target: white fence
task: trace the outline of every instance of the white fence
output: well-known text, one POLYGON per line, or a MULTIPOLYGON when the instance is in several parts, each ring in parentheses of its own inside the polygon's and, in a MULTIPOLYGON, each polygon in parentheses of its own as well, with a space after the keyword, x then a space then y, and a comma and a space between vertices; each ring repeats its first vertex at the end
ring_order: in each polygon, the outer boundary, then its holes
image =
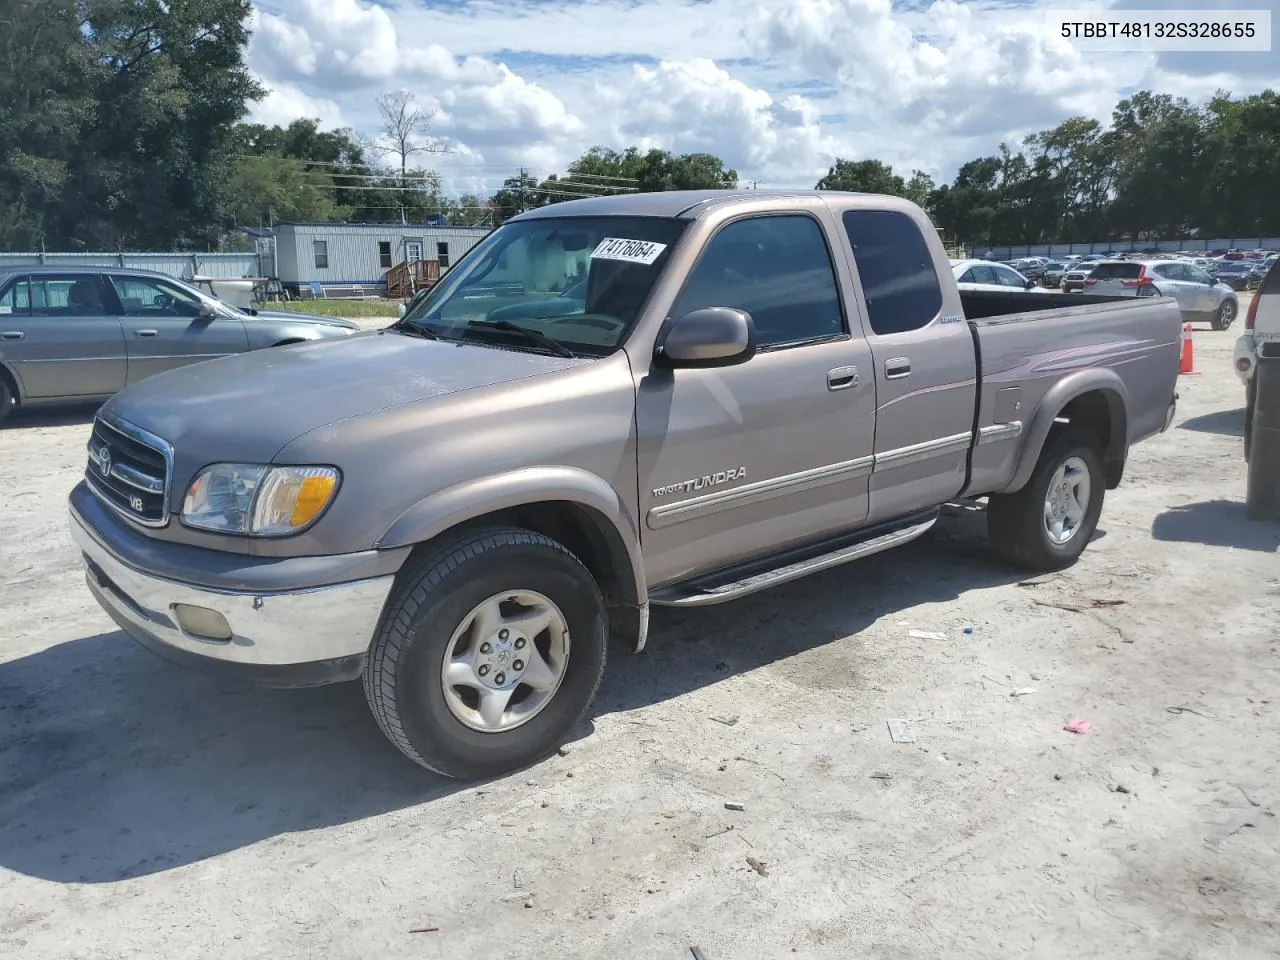
POLYGON ((0 268, 20 266, 35 266, 64 267, 71 269, 89 266, 141 269, 158 272, 182 279, 200 276, 227 279, 268 276, 263 270, 268 266, 257 252, 160 253, 156 252, 113 253, 78 253, 0 252, 0 268))

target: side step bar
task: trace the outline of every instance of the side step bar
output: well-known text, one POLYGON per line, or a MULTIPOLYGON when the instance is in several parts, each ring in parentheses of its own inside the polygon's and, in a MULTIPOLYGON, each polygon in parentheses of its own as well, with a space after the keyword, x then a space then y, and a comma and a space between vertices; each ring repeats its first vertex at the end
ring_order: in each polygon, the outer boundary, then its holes
MULTIPOLYGON (((777 567, 760 571, 758 563, 741 570, 746 574, 738 579, 716 582, 707 577, 663 587, 650 594, 650 603, 661 606, 690 607, 713 605, 736 599, 910 542, 927 532, 937 521, 939 513, 935 511, 930 515, 903 526, 851 543, 846 539, 844 545, 824 552, 807 555, 777 567)), ((790 551, 782 557, 795 556, 795 551, 790 551)), ((824 544, 810 549, 821 550, 824 544)))

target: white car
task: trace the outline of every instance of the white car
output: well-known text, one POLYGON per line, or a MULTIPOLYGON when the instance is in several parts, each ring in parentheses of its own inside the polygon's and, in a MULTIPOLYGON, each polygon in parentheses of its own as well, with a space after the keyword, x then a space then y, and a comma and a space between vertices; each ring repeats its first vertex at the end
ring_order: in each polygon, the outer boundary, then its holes
POLYGON ((1236 341, 1233 357, 1234 369, 1246 387, 1245 454, 1247 459, 1249 450, 1249 438, 1255 401, 1254 375, 1260 350, 1266 349, 1280 354, 1280 261, 1273 264, 1264 277, 1247 310, 1243 334, 1236 341))
POLYGON ((961 291, 981 291, 1006 292, 1012 289, 1045 292, 1049 291, 1037 286, 1016 270, 1004 264, 984 260, 969 259, 950 261, 958 285, 961 291))

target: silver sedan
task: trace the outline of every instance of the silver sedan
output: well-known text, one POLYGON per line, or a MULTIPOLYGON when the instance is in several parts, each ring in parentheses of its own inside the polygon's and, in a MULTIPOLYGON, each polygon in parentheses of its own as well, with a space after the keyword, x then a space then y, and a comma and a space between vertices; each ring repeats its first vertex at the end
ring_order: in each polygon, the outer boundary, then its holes
POLYGON ((224 303, 173 277, 148 271, 102 268, 11 267, 0 271, 0 421, 18 404, 30 406, 61 402, 102 400, 145 377, 194 362, 279 345, 350 335, 360 330, 356 323, 337 318, 264 311, 243 311, 224 303))

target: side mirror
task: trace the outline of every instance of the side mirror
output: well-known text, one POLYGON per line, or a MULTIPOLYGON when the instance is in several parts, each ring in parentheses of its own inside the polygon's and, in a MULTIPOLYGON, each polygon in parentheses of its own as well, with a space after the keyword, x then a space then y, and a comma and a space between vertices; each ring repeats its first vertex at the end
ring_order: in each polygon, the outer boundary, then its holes
POLYGON ((407 312, 405 303, 399 303, 398 306, 398 316, 403 318, 407 312))
POLYGON ((748 312, 728 307, 711 307, 695 310, 682 316, 671 325, 657 347, 655 361, 661 366, 669 368, 708 368, 729 366, 745 363, 756 353, 756 338, 754 324, 748 312))
POLYGON ((214 305, 206 301, 201 301, 198 308, 196 318, 203 320, 212 320, 218 315, 214 305))
POLYGON ((1024 282, 1024 287, 1027 291, 1033 289, 1036 285, 1035 281, 1031 279, 1025 279, 1024 282))

